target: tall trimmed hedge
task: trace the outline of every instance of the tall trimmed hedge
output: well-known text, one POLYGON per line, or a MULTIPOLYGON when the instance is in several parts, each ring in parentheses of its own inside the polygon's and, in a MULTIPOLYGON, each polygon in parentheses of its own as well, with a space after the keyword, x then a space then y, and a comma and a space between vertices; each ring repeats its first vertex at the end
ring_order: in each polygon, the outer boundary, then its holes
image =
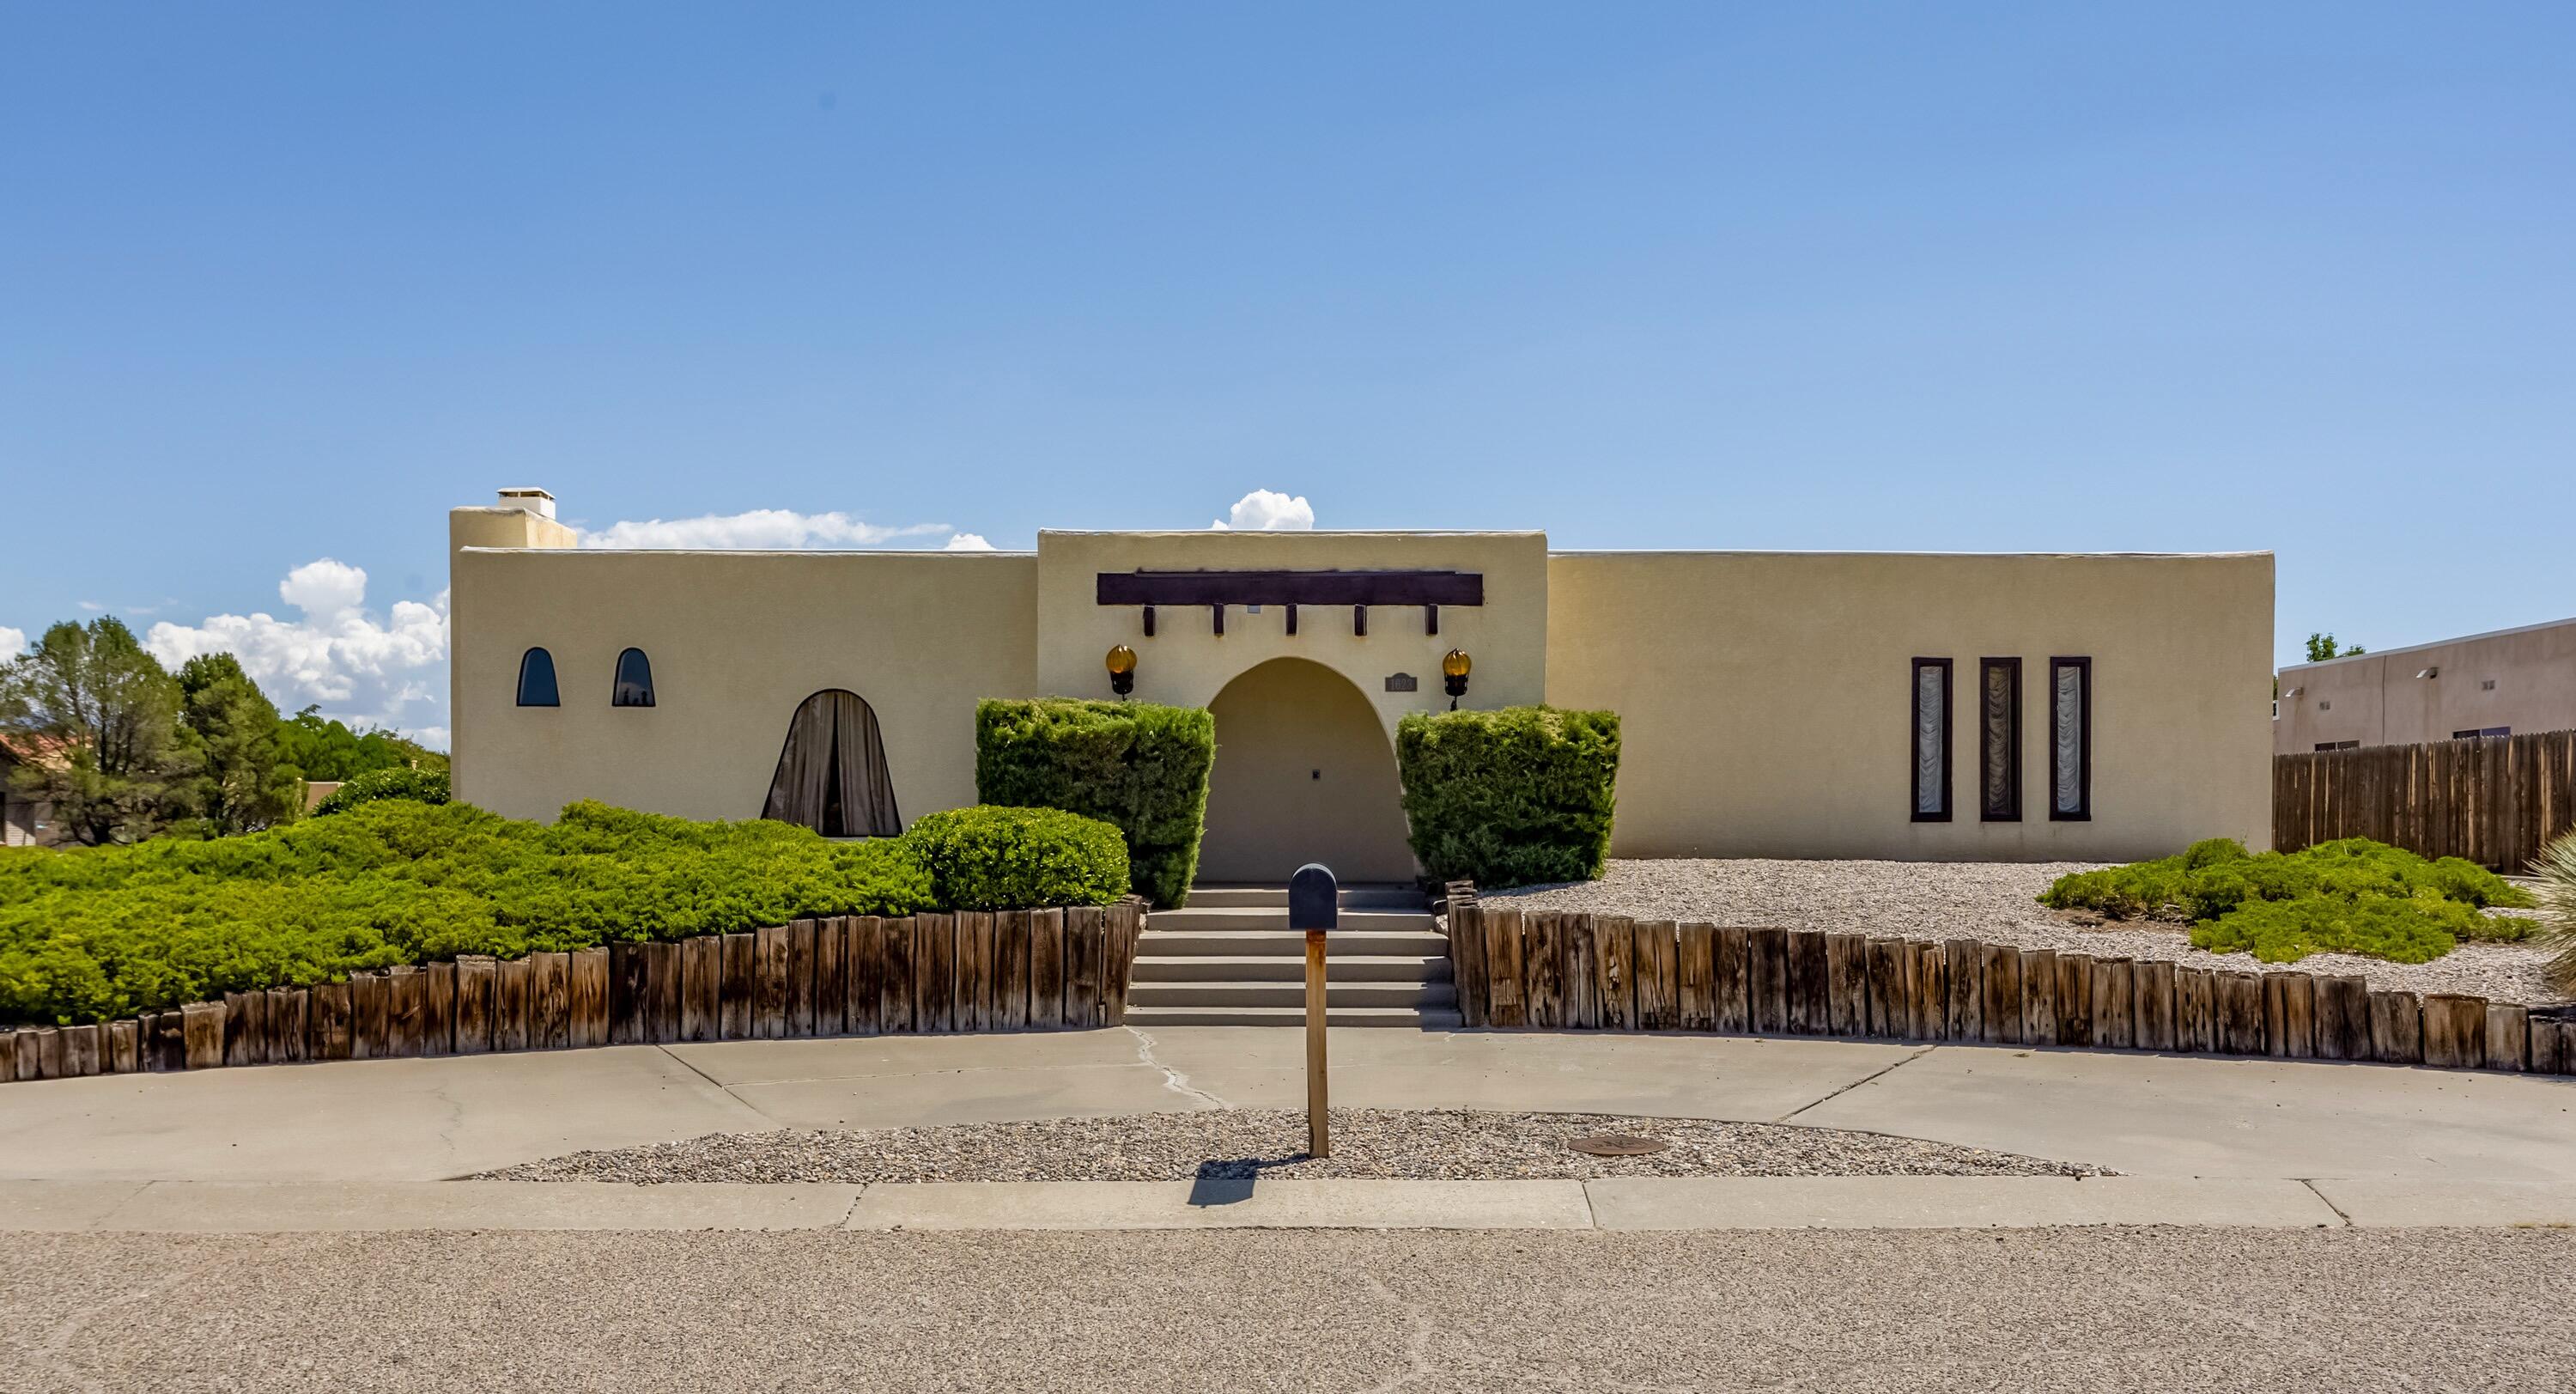
POLYGON ((1397 753, 1413 852, 1434 881, 1464 878, 1495 887, 1597 879, 1603 872, 1612 831, 1620 744, 1618 715, 1613 712, 1523 706, 1491 710, 1409 714, 1398 724, 1397 753))
POLYGON ((1126 836, 1132 886, 1160 908, 1182 905, 1196 872, 1215 748, 1214 717, 1205 709, 1136 702, 1049 698, 982 701, 977 711, 977 777, 979 800, 987 804, 1060 809, 1111 823, 1126 836))

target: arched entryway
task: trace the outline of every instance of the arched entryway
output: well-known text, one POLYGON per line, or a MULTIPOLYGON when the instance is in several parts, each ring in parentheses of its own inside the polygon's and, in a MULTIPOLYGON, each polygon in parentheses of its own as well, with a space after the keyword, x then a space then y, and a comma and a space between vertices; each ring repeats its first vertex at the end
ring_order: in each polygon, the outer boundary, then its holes
POLYGON ((846 690, 826 690, 804 699, 794 714, 761 817, 810 826, 828 837, 893 836, 903 831, 877 720, 867 702, 846 690))
POLYGON ((1284 884, 1296 867, 1313 860, 1329 865, 1343 883, 1411 881, 1416 873, 1401 807, 1398 771, 1380 718, 1364 694, 1342 674, 1311 660, 1283 657, 1264 662, 1233 678, 1212 701, 1217 743, 1198 877, 1202 882, 1284 884))

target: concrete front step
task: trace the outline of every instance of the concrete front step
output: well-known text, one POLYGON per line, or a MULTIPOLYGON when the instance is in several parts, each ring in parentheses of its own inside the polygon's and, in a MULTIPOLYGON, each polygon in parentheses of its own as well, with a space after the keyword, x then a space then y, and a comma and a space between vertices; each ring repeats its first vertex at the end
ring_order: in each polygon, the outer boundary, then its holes
MULTIPOLYGON (((1160 1026, 1302 1026, 1305 1020, 1303 1007, 1247 1006, 1152 1006, 1131 1004, 1126 1011, 1126 1025, 1149 1029, 1160 1026)), ((1458 1011, 1410 1008, 1327 1006, 1327 1025, 1338 1027, 1396 1027, 1429 1030, 1454 1030, 1463 1025, 1458 1011)))
MULTIPOLYGON (((1303 1008, 1306 987, 1299 981, 1259 980, 1191 980, 1131 983, 1127 999, 1131 1005, 1214 1007, 1271 1006, 1303 1008)), ((1451 982, 1327 981, 1327 1008, 1344 1006, 1365 1007, 1454 1008, 1457 996, 1451 982)))
MULTIPOLYGON (((1243 930, 1167 931, 1155 926, 1140 936, 1139 956, 1164 957, 1222 956, 1279 958, 1303 965, 1303 933, 1283 930, 1243 930)), ((1327 963, 1349 957, 1447 957, 1448 939, 1436 930, 1376 932, 1335 931, 1328 936, 1327 963)))
MULTIPOLYGON (((1133 983, 1188 981, 1304 981, 1304 959, 1300 956, 1223 954, 1163 955, 1157 943, 1148 938, 1133 965, 1133 983)), ((1452 976, 1452 962, 1444 956, 1410 955, 1347 955, 1327 954, 1327 984, 1358 981, 1414 982, 1449 981, 1452 976)))
MULTIPOLYGON (((1288 930, 1284 908, 1252 907, 1214 907, 1151 912, 1148 928, 1157 931, 1187 931, 1288 930)), ((1342 934, 1375 930, 1435 930, 1438 923, 1436 917, 1422 910, 1354 910, 1345 906, 1338 914, 1334 936, 1337 942, 1342 934)))
MULTIPOLYGON (((1221 886, 1194 886, 1189 893, 1185 909, 1241 908, 1270 908, 1284 911, 1288 901, 1285 887, 1221 886)), ((1377 909, 1421 911, 1427 908, 1429 901, 1420 889, 1408 886, 1378 886, 1363 885, 1342 887, 1338 901, 1343 911, 1377 909)))

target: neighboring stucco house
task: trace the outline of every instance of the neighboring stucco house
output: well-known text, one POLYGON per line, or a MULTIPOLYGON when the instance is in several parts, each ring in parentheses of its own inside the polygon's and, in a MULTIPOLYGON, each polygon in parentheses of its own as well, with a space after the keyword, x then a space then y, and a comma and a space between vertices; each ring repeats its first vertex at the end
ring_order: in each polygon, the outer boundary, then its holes
POLYGON ((452 512, 453 776, 457 797, 513 816, 546 817, 577 797, 701 818, 790 817, 841 835, 893 831, 907 817, 975 801, 974 704, 983 697, 1111 695, 1103 655, 1121 643, 1136 650, 1135 698, 1212 707, 1220 739, 1201 874, 1208 880, 1277 880, 1312 858, 1357 881, 1410 877, 1391 741, 1403 714, 1444 708, 1442 656, 1463 649, 1473 661, 1464 707, 1536 703, 1616 709, 1625 733, 1614 850, 1619 856, 2108 860, 2167 854, 2203 836, 2267 843, 2272 557, 2231 555, 1963 555, 1710 552, 1551 552, 1541 532, 1042 532, 1034 553, 628 551, 580 549, 541 490, 452 512))
POLYGON ((52 820, 50 803, 26 798, 13 790, 10 783, 14 774, 26 759, 8 740, 0 740, 0 846, 56 846, 66 842, 64 831, 52 820))
POLYGON ((2413 744, 2576 729, 2576 619, 2571 619, 2280 668, 2273 749, 2276 755, 2394 744, 2413 744))

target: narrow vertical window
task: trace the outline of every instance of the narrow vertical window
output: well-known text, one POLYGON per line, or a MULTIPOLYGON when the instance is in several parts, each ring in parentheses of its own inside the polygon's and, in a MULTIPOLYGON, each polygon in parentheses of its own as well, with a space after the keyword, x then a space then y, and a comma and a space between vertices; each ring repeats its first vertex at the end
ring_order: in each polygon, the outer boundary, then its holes
POLYGON ((1951 660, 1944 658, 1915 658, 1912 671, 1911 751, 1913 772, 1913 821, 1948 821, 1951 817, 1950 715, 1951 703, 1951 660))
POLYGON ((1980 770, 1981 816, 1984 821, 2019 821, 2021 817, 2021 663, 2018 657, 1981 659, 1980 668, 1980 770))
POLYGON ((617 661, 611 705, 619 707, 651 707, 655 705, 653 682, 649 662, 642 650, 630 647, 621 652, 617 661))
POLYGON ((2091 685, 2089 657, 2055 657, 2050 660, 2051 737, 2050 742, 2050 818, 2059 821, 2086 821, 2090 816, 2091 685))
POLYGON ((554 707, 559 705, 557 682, 555 668, 549 651, 541 647, 532 647, 524 652, 518 680, 516 704, 522 707, 554 707))

